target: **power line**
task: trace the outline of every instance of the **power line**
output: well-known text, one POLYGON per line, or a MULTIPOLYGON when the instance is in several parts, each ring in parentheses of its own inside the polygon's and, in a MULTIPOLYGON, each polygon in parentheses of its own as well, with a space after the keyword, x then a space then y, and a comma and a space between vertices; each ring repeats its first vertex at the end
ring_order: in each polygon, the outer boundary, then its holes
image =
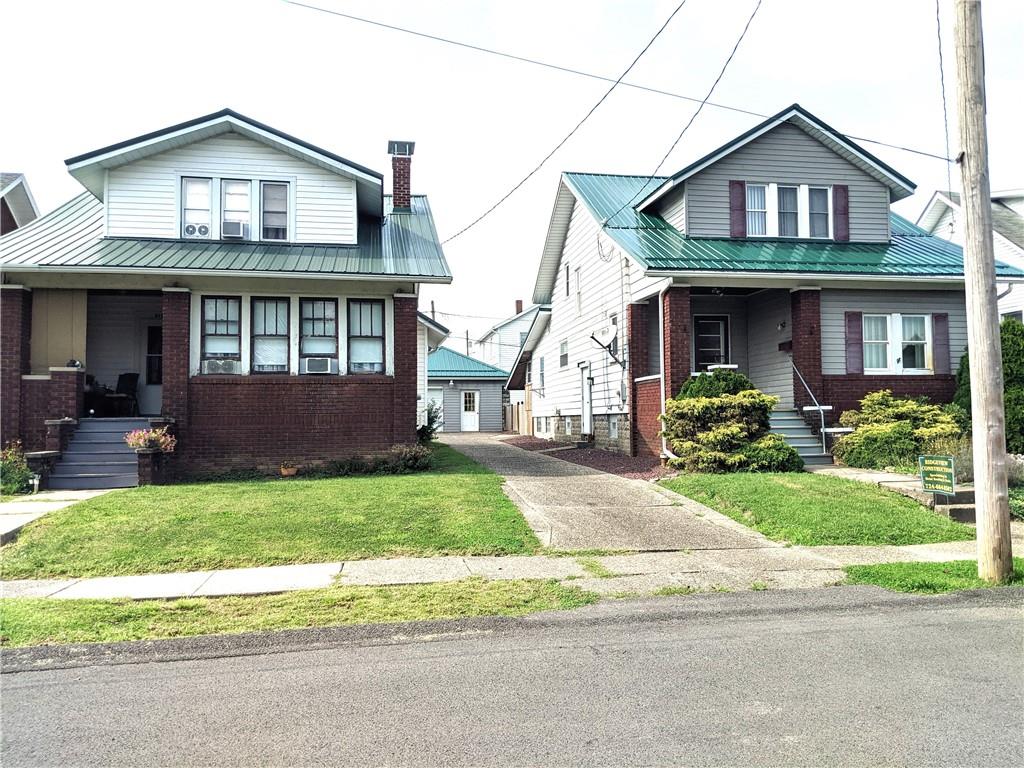
MULTIPOLYGON (((330 9, 293 0, 282 0, 288 4, 344 18, 349 20, 462 48, 477 52, 504 58, 590 79, 613 83, 617 81, 610 77, 486 47, 439 36, 330 9)), ((931 158, 950 162, 948 148, 945 156, 913 148, 849 134, 844 134, 854 140, 886 147, 931 158)), ((699 103, 703 102, 699 98, 636 83, 621 81, 618 85, 659 95, 699 103)), ((706 106, 761 118, 766 118, 770 116, 757 111, 715 102, 707 101, 706 106)))
POLYGON ((699 115, 708 101, 724 75, 746 35, 762 4, 762 0, 758 0, 741 33, 737 39, 719 73, 704 98, 683 128, 679 133, 652 173, 633 196, 610 216, 606 217, 605 222, 609 221, 619 214, 622 210, 631 205, 647 187, 650 182, 656 177, 659 171, 685 134, 699 115))
POLYGON ((553 149, 528 173, 504 195, 482 214, 454 234, 443 241, 442 245, 447 244, 478 224, 503 203, 541 169, 554 154, 566 144, 569 140, 607 99, 623 79, 646 53, 687 1, 680 2, 653 36, 623 72, 585 115, 553 149))

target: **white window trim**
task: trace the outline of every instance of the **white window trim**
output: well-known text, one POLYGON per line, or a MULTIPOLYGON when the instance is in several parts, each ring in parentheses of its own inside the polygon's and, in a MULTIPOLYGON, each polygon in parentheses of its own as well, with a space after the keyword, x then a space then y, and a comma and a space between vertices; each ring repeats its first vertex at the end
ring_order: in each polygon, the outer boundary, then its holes
POLYGON ((906 313, 906 317, 923 317, 925 321, 925 358, 926 368, 905 368, 902 364, 902 352, 903 340, 902 320, 905 313, 862 313, 862 357, 864 344, 871 343, 863 338, 864 320, 870 317, 882 317, 886 318, 887 338, 887 368, 868 368, 865 364, 864 369, 865 375, 930 375, 934 373, 934 356, 931 313, 906 313))
POLYGON ((293 184, 287 181, 265 178, 261 178, 256 185, 259 190, 259 196, 256 207, 258 232, 259 237, 252 237, 251 239, 263 242, 278 243, 294 242, 293 222, 294 218, 293 189, 293 184), (286 231, 287 236, 283 239, 265 238, 263 234, 263 188, 265 184, 285 184, 287 192, 286 231))
POLYGON ((581 268, 577 266, 574 271, 575 285, 575 307, 577 316, 582 315, 582 283, 581 268))
POLYGON ((221 240, 222 204, 221 182, 225 180, 249 181, 251 185, 250 190, 250 238, 244 242, 292 243, 298 242, 296 235, 296 185, 297 177, 290 175, 267 173, 254 174, 238 173, 215 176, 206 171, 179 170, 175 172, 175 223, 176 239, 183 239, 183 180, 187 178, 209 179, 211 183, 210 197, 211 211, 211 240, 221 240), (288 240, 264 240, 260 237, 262 233, 262 182, 286 183, 288 187, 288 240), (259 232, 253 231, 253 222, 258 222, 259 232))
POLYGON ((566 369, 569 365, 569 354, 568 339, 563 339, 559 345, 559 369, 566 369), (562 360, 563 354, 565 358, 565 362, 563 364, 562 360), (564 353, 562 352, 564 347, 564 353))
MULTIPOLYGON (((753 239, 768 239, 834 241, 834 222, 832 196, 832 186, 821 184, 801 184, 781 182, 745 181, 745 186, 762 186, 766 188, 766 235, 753 235, 748 232, 747 237, 753 239), (780 187, 797 187, 798 212, 798 233, 796 237, 784 237, 779 235, 778 187, 780 187), (809 191, 811 188, 827 190, 829 227, 827 237, 810 237, 809 191)), ((745 208, 744 213, 745 217, 747 212, 745 190, 744 195, 745 208)))

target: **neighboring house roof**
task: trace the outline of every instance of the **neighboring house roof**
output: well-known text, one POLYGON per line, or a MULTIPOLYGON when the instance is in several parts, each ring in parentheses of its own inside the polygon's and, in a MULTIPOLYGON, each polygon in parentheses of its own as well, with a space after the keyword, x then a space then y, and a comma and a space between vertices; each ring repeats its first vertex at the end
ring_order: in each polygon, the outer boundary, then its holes
POLYGON ((860 146, 797 104, 793 104, 674 174, 662 179, 657 187, 636 195, 637 209, 644 210, 669 191, 697 173, 785 122, 795 125, 830 148, 838 154, 890 188, 890 202, 910 196, 917 187, 914 183, 860 146))
MULTIPOLYGON (((1002 201, 1011 198, 1024 197, 1024 189, 1004 192, 993 192, 991 196, 992 222, 994 232, 1018 248, 1024 250, 1024 216, 1002 201)), ((961 199, 959 193, 940 189, 934 193, 928 204, 918 219, 917 224, 926 230, 934 232, 935 228, 948 208, 961 212, 961 199)))
POLYGON ((424 326, 427 330, 428 348, 433 349, 438 348, 450 334, 450 330, 422 312, 417 312, 418 322, 424 326))
POLYGON ((428 378, 471 379, 496 379, 503 380, 507 378, 508 372, 448 348, 442 347, 429 354, 428 361, 428 378))
POLYGON ((503 320, 491 328, 478 339, 478 342, 483 342, 490 336, 505 326, 515 321, 532 315, 538 310, 539 306, 534 304, 521 312, 503 320))
MULTIPOLYGON (((689 238, 655 214, 642 212, 627 206, 616 214, 617 210, 644 189, 665 179, 650 181, 645 177, 574 173, 563 174, 535 290, 534 302, 549 302, 574 201, 578 199, 598 222, 607 220, 603 230, 651 276, 673 276, 726 273, 735 275, 856 276, 873 279, 963 279, 963 260, 961 247, 932 235, 896 214, 890 214, 891 240, 887 243, 865 243, 771 239, 689 238)), ((996 270, 999 277, 1024 279, 1024 271, 997 262, 996 270)))
MULTIPOLYGON (((360 218, 357 245, 315 245, 159 239, 103 238, 103 205, 89 193, 82 194, 38 220, 0 239, 0 267, 9 272, 28 271, 246 275, 333 278, 358 277, 412 279, 421 282, 451 283, 451 275, 438 238, 426 196, 413 195, 411 213, 392 213, 383 220, 360 218)), ((391 209, 391 196, 385 196, 385 212, 391 209)))
POLYGON ((364 210, 380 215, 383 207, 382 202, 383 177, 380 173, 229 109, 222 110, 72 157, 65 161, 70 174, 99 199, 103 200, 105 171, 140 160, 153 155, 227 133, 234 132, 270 146, 330 171, 355 179, 358 185, 364 188, 364 194, 359 195, 361 205, 372 204, 364 210))
POLYGON ((537 306, 538 311, 534 317, 526 338, 519 351, 506 382, 506 389, 523 389, 525 385, 525 362, 531 358, 534 351, 547 330, 551 315, 551 306, 537 306))
POLYGON ((18 227, 23 227, 39 217, 39 212, 24 175, 20 173, 8 172, 0 172, 0 196, 6 203, 18 227))

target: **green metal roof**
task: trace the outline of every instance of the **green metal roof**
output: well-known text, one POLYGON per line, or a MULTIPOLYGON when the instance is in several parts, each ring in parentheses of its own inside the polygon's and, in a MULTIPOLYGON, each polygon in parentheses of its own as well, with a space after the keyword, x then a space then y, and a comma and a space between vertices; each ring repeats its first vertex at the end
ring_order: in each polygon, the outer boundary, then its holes
MULTIPOLYGON (((599 222, 605 222, 605 232, 650 272, 732 272, 866 275, 876 277, 961 277, 963 273, 963 254, 959 246, 931 235, 902 217, 890 213, 892 237, 890 243, 845 243, 798 240, 688 238, 658 216, 637 212, 632 206, 667 179, 661 177, 648 181, 647 177, 575 173, 565 173, 564 178, 578 198, 599 222)), ((1024 277, 1024 271, 996 262, 996 275, 1002 277, 1024 277)))
POLYGON ((100 272, 137 271, 179 273, 227 273, 268 275, 333 277, 356 276, 404 277, 431 282, 450 282, 451 276, 433 222, 426 196, 413 195, 411 212, 391 213, 391 196, 385 196, 385 220, 363 217, 359 219, 358 245, 296 244, 158 239, 103 238, 103 205, 87 191, 44 217, 0 239, 0 268, 10 272, 39 270, 63 272, 85 271, 100 272))
POLYGON ((503 380, 508 377, 508 372, 448 348, 442 347, 429 354, 428 359, 428 378, 467 378, 496 379, 503 380))

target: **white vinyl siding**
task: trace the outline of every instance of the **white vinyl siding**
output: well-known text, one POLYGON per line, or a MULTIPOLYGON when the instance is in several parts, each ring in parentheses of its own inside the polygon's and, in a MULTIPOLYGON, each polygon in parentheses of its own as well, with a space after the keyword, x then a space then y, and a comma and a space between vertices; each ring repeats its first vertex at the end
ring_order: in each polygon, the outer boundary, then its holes
POLYGON ((681 188, 666 195, 666 200, 659 210, 659 214, 667 223, 684 234, 686 230, 686 210, 684 189, 681 188))
POLYGON ((536 315, 536 310, 528 311, 520 317, 502 326, 482 339, 480 344, 481 352, 480 357, 482 361, 506 371, 510 371, 518 356, 523 339, 530 328, 536 315))
MULTIPOLYGON (((354 181, 237 134, 224 134, 108 171, 106 199, 107 235, 121 237, 180 238, 181 178, 186 177, 206 177, 218 179, 246 179, 256 181, 281 181, 289 183, 289 204, 294 206, 294 233, 290 242, 356 244, 357 237, 356 185, 354 181)), ((258 239, 259 232, 250 232, 251 239, 258 239)))
POLYGON ((425 421, 426 409, 428 404, 427 362, 429 353, 428 342, 428 331, 422 322, 417 322, 417 426, 421 426, 425 421))
POLYGON ((967 344, 966 296, 960 291, 851 290, 823 289, 821 295, 822 368, 826 375, 846 375, 845 312, 860 312, 867 315, 888 315, 898 312, 908 315, 930 315, 943 312, 948 315, 950 361, 950 370, 955 373, 967 344))
POLYGON ((748 354, 747 375, 757 387, 768 394, 779 397, 778 408, 793 408, 793 374, 790 354, 779 350, 779 343, 792 340, 791 305, 790 293, 786 290, 779 289, 753 294, 747 300, 747 332, 748 354))
MULTIPOLYGON (((558 272, 553 292, 551 321, 533 356, 534 361, 542 358, 548 362, 544 391, 532 390, 532 412, 537 417, 554 416, 557 409, 561 416, 580 416, 582 412, 582 379, 578 365, 588 362, 593 380, 592 405, 594 417, 626 412, 628 406, 621 396, 627 373, 606 352, 589 339, 595 331, 610 324, 610 315, 626 318, 630 294, 629 270, 618 247, 604 235, 600 235, 602 257, 598 250, 599 227, 585 207, 578 203, 574 206, 562 254, 562 267, 558 272), (569 364, 562 369, 558 364, 562 340, 568 340, 569 364), (566 278, 573 282, 577 267, 583 287, 577 310, 575 283, 566 284, 566 278), (572 264, 567 274, 564 264, 572 264)), ((620 360, 628 356, 624 335, 620 340, 620 360)), ((534 378, 538 377, 538 368, 535 361, 534 378)), ((620 328, 625 334, 625 322, 620 328)))
POLYGON ((723 158, 686 181, 686 232, 693 237, 730 237, 729 180, 825 186, 844 184, 849 186, 850 241, 871 242, 886 242, 889 238, 889 191, 887 187, 797 127, 789 124, 783 124, 723 158))

